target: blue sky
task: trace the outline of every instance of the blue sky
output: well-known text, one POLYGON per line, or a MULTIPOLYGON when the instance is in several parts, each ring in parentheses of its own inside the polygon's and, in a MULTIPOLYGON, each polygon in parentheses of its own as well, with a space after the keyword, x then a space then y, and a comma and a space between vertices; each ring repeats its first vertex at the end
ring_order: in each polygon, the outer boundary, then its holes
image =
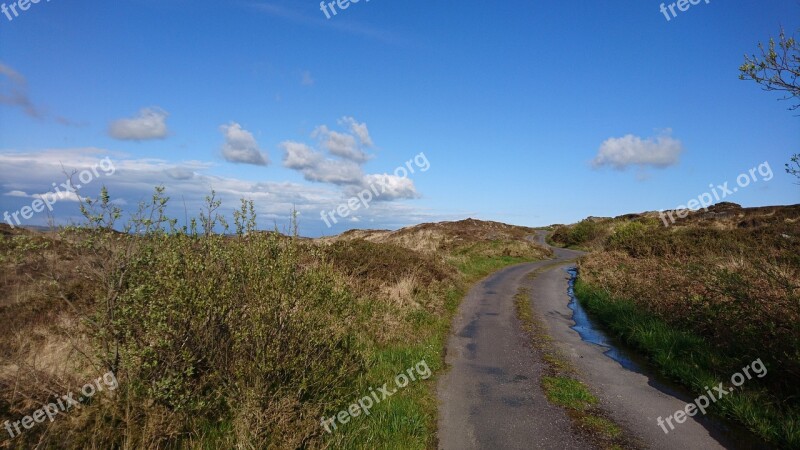
MULTIPOLYGON (((659 10, 660 1, 446 2, 363 0, 327 20, 317 1, 93 0, 43 0, 10 20, 0 14, 0 211, 16 212, 64 181, 60 166, 80 171, 107 157, 115 164, 113 174, 100 172, 79 194, 92 197, 103 183, 122 207, 130 210, 158 184, 166 185, 176 216, 198 212, 203 197, 214 187, 231 209, 241 196, 255 200, 261 225, 284 224, 293 203, 301 213, 301 233, 313 236, 334 234, 349 228, 394 228, 415 223, 472 217, 531 226, 573 222, 583 218, 674 208, 767 161, 774 174, 725 199, 747 206, 800 203, 800 191, 782 167, 800 149, 800 121, 778 97, 736 77, 744 56, 783 28, 800 33, 800 3, 789 1, 702 2, 668 21, 659 10), (332 210, 382 176, 385 192, 329 229, 319 211, 332 210), (393 172, 422 152, 430 166, 404 179, 393 172)), ((76 199, 66 196, 54 205, 54 216, 61 222, 77 215, 76 199)), ((44 224, 47 215, 39 212, 24 224, 44 224)))

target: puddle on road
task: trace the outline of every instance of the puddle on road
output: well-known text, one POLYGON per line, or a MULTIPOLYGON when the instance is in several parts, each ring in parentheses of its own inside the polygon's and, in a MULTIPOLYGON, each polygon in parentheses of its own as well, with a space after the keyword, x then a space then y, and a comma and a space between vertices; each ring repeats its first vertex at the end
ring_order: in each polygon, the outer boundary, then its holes
POLYGON ((568 268, 567 271, 570 275, 568 291, 570 298, 569 308, 573 311, 573 319, 576 323, 572 329, 579 333, 582 340, 606 348, 605 355, 621 364, 624 368, 638 373, 642 373, 641 367, 637 363, 633 361, 633 357, 624 352, 602 331, 596 328, 590 320, 586 311, 577 300, 574 294, 574 286, 577 276, 577 268, 568 268))
MULTIPOLYGON (((599 346, 605 349, 604 354, 626 369, 648 377, 648 384, 666 394, 677 398, 688 403, 693 402, 693 398, 684 388, 665 380, 659 376, 655 375, 656 371, 649 367, 645 359, 627 348, 617 340, 609 336, 597 326, 574 295, 574 285, 577 279, 578 271, 574 266, 566 269, 570 276, 568 291, 570 298, 569 308, 574 312, 572 318, 575 323, 571 328, 579 334, 582 340, 599 346)), ((747 431, 742 429, 738 426, 716 418, 707 416, 695 417, 710 433, 718 442, 726 448, 740 450, 759 450, 772 448, 747 431)))

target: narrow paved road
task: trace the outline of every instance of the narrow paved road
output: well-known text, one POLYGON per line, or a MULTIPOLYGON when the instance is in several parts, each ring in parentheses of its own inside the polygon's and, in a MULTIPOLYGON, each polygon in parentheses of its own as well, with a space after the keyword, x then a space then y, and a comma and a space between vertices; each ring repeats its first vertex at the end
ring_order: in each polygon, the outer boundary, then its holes
POLYGON ((583 449, 592 447, 572 430, 569 418, 563 410, 549 404, 539 386, 544 366, 537 353, 528 345, 515 312, 514 297, 522 285, 532 289, 531 305, 544 320, 554 341, 582 372, 587 383, 616 421, 650 447, 656 449, 723 448, 701 424, 691 419, 666 436, 656 423, 656 417, 669 415, 685 407, 685 402, 651 387, 646 376, 631 372, 604 355, 602 348, 582 341, 577 333, 570 328, 573 324, 567 291, 568 276, 564 270, 581 252, 554 248, 555 259, 509 267, 490 276, 472 288, 461 305, 448 340, 446 361, 450 371, 438 383, 439 411, 439 447, 446 450, 491 449, 583 449), (533 280, 524 280, 527 273, 551 265, 533 280))
POLYGON ((457 450, 478 449, 548 449, 587 448, 587 444, 571 432, 570 420, 564 411, 549 404, 538 386, 544 366, 527 342, 516 315, 513 299, 525 277, 529 272, 556 262, 567 262, 579 256, 579 252, 555 248, 557 259, 513 266, 495 273, 471 289, 462 303, 452 328, 453 332, 448 342, 446 362, 449 366, 449 372, 439 380, 438 391, 440 404, 439 431, 440 448, 457 450))

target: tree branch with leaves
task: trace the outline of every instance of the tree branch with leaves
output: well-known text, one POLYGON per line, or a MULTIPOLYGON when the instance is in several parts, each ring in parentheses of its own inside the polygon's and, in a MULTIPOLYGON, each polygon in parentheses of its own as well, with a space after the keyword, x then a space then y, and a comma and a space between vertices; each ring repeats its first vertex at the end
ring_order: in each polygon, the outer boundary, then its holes
POLYGON ((759 43, 760 55, 745 55, 745 61, 739 68, 741 80, 751 80, 761 85, 764 90, 781 92, 785 93, 784 100, 798 99, 798 102, 788 109, 797 110, 800 106, 800 43, 792 36, 787 37, 785 31, 781 29, 778 42, 771 38, 766 48, 763 43, 759 43))
MULTIPOLYGON (((780 100, 789 100, 796 99, 796 103, 788 109, 793 110, 800 109, 800 44, 793 36, 787 37, 785 31, 781 29, 778 42, 771 38, 765 49, 765 45, 759 42, 760 55, 745 55, 745 62, 739 67, 740 72, 739 79, 744 80, 751 80, 761 85, 764 90, 782 92, 786 95, 780 100)), ((794 154, 791 159, 786 165, 786 172, 800 179, 800 154, 794 154)))
MULTIPOLYGON (((794 154, 792 158, 791 157, 791 162, 786 164, 786 171, 787 173, 796 177, 800 179, 800 154, 794 154)), ((800 184, 799 182, 795 184, 800 184)))

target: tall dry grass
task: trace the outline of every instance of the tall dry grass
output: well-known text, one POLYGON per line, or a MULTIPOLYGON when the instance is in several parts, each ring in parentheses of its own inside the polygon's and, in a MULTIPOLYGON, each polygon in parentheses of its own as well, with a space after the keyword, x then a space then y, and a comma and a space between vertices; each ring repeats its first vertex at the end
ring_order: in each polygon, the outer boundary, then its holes
MULTIPOLYGON (((0 228, 0 295, 0 319, 6 326, 0 333, 0 422, 18 420, 58 395, 68 393, 109 370, 114 372, 121 386, 112 394, 100 395, 51 423, 40 424, 12 440, 0 440, 0 447, 95 448, 315 448, 364 446, 376 439, 408 443, 409 448, 421 448, 434 443, 435 409, 428 386, 417 386, 397 395, 396 406, 382 405, 375 419, 328 436, 319 425, 321 415, 336 412, 369 387, 386 381, 386 377, 424 358, 435 368, 440 367, 441 350, 449 321, 466 281, 447 256, 415 251, 392 244, 356 240, 345 243, 323 243, 256 229, 253 203, 244 202, 229 227, 212 193, 202 213, 183 228, 165 213, 169 200, 161 188, 126 221, 104 191, 99 199, 83 206, 87 224, 46 234, 0 228), (402 425, 385 428, 385 419, 402 425)), ((504 245, 459 258, 484 262, 508 246, 504 245)))

